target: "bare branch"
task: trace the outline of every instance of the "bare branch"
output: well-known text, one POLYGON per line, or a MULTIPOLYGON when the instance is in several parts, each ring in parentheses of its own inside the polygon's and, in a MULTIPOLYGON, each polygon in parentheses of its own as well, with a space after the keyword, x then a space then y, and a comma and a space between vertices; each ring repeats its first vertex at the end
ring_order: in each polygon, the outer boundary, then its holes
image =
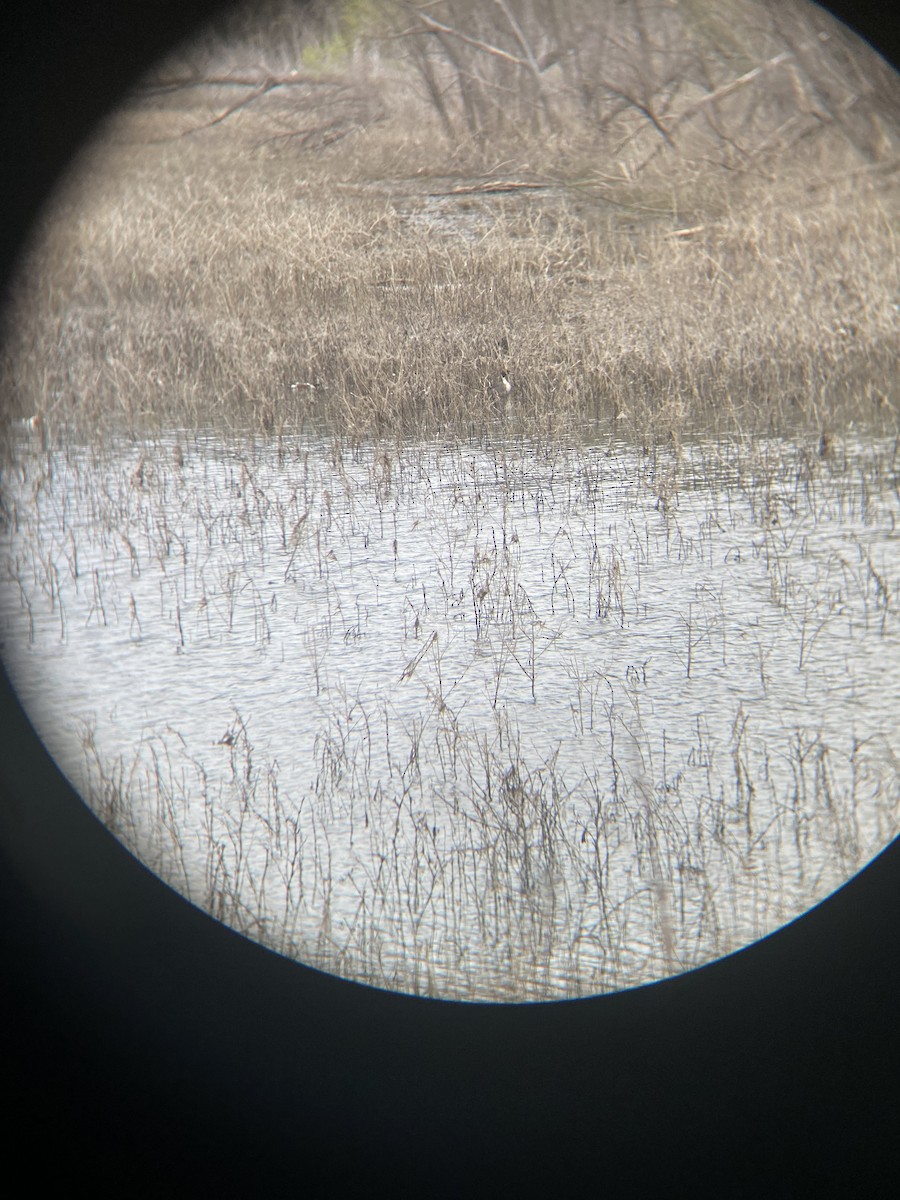
POLYGON ((506 18, 527 60, 527 64, 537 79, 540 74, 540 68, 519 24, 509 8, 506 0, 494 0, 506 18))
POLYGON ((691 104, 672 120, 671 129, 690 118, 707 105, 714 104, 749 84, 766 72, 773 70, 794 58, 794 54, 790 52, 784 52, 753 68, 739 77, 723 85, 691 104))
POLYGON ((542 77, 542 70, 519 24, 505 0, 495 0, 497 6, 501 9, 526 57, 527 64, 535 80, 539 100, 548 121, 552 123, 552 115, 551 108, 544 89, 542 77))
POLYGON ((640 101, 633 95, 621 89, 605 83, 602 88, 608 93, 625 101, 643 115, 654 127, 669 146, 674 146, 670 131, 648 105, 640 101))
POLYGON ((281 75, 273 75, 268 72, 253 71, 238 75, 231 73, 219 76, 210 74, 171 77, 150 81, 139 89, 139 94, 148 96, 195 88, 218 87, 251 87, 255 88, 294 87, 298 86, 313 87, 344 85, 347 80, 342 76, 325 77, 318 75, 303 75, 296 71, 281 75))
POLYGON ((235 113, 245 108, 278 85, 277 83, 269 82, 258 87, 248 95, 235 102, 218 115, 207 122, 202 123, 180 133, 177 137, 186 137, 202 129, 210 128, 226 120, 235 113))
POLYGON ((519 66, 528 66, 527 61, 481 40, 464 34, 417 10, 416 15, 419 21, 432 32, 452 37, 483 51, 519 66))

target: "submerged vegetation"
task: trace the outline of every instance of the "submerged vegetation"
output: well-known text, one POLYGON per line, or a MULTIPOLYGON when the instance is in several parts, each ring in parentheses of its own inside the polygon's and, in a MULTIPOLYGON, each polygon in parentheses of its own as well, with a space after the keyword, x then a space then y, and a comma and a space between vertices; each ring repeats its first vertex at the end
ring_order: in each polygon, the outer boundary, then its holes
POLYGON ((109 122, 46 214, 3 316, 0 602, 8 668, 46 742, 102 820, 160 876, 215 916, 282 953, 378 986, 465 999, 539 999, 610 991, 690 968, 760 937, 827 895, 897 833, 900 815, 896 703, 900 267, 896 250, 898 89, 886 68, 813 9, 739 0, 719 5, 607 4, 373 0, 325 6, 305 25, 290 2, 272 0, 255 19, 238 12, 157 71, 109 122), (105 690, 122 670, 144 680, 135 695, 105 690))

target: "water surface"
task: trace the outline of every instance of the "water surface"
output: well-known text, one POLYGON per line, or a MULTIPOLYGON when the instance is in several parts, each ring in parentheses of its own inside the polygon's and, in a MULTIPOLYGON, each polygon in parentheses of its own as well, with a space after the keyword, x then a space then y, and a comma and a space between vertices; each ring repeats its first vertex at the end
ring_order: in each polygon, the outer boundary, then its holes
POLYGON ((620 443, 549 445, 499 438, 474 443, 358 446, 312 437, 271 441, 196 435, 49 450, 25 432, 3 477, 0 613, 6 670, 48 749, 93 809, 139 857, 196 904, 272 948, 348 977, 416 993, 473 999, 542 999, 612 991, 683 971, 749 943, 803 912, 851 876, 897 833, 900 805, 896 721, 900 643, 895 606, 900 568, 896 445, 848 440, 823 459, 816 446, 756 440, 643 453, 620 443))

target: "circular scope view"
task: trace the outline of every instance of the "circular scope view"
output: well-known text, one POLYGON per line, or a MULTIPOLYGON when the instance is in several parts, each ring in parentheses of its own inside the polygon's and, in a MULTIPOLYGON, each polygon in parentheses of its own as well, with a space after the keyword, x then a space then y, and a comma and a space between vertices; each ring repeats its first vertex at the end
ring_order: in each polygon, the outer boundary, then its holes
POLYGON ((154 70, 79 157, 27 250, 3 317, 0 473, 0 637, 4 667, 35 730, 91 810, 159 878, 212 916, 278 953, 353 981, 426 997, 507 1002, 563 999, 631 988, 695 968, 752 943, 810 909, 866 865, 900 830, 900 423, 898 417, 900 81, 876 53, 811 4, 431 0, 300 5, 285 0, 233 11, 154 70))

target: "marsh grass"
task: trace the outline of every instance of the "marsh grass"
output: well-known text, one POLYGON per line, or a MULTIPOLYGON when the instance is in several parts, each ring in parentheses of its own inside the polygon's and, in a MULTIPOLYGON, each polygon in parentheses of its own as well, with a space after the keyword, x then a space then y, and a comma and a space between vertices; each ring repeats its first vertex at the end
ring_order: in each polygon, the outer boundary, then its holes
POLYGON ((896 344, 900 287, 894 230, 897 192, 889 172, 860 169, 845 145, 821 143, 790 165, 731 173, 679 159, 634 178, 616 177, 574 148, 444 146, 421 112, 359 129, 333 147, 305 151, 261 137, 279 126, 271 112, 180 138, 170 110, 144 106, 117 117, 49 210, 6 311, 3 386, 7 414, 65 428, 210 424, 269 433, 306 423, 364 437, 474 430, 491 421, 550 434, 590 422, 617 422, 618 432, 652 444, 696 431, 816 429, 824 436, 853 422, 883 430, 897 426, 896 344))

